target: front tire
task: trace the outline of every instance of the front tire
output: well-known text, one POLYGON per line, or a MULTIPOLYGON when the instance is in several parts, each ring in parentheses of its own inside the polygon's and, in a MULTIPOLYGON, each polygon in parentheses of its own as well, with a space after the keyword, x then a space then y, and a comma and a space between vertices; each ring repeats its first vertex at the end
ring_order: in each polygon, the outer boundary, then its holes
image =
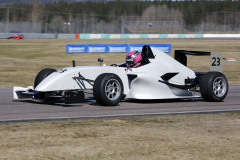
POLYGON ((200 81, 200 90, 201 94, 205 101, 214 102, 219 102, 224 100, 228 92, 228 83, 227 79, 224 74, 223 74, 219 72, 209 72, 203 76, 200 81))
POLYGON ((93 88, 93 93, 94 97, 99 104, 107 106, 112 106, 116 105, 122 100, 123 94, 123 85, 121 79, 115 74, 109 73, 105 73, 100 75, 96 78, 93 88))
POLYGON ((41 82, 48 76, 52 73, 56 71, 55 69, 47 68, 42 70, 37 74, 37 75, 34 82, 34 90, 36 88, 39 83, 40 85, 40 81, 41 82))

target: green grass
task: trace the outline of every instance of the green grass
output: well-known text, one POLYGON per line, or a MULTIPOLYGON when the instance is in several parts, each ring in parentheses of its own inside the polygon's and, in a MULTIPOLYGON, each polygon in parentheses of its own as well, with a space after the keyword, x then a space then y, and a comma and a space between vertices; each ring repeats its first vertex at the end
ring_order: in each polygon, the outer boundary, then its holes
POLYGON ((87 160, 114 159, 123 160, 127 159, 136 160, 160 160, 175 160, 204 160, 208 159, 219 160, 237 160, 240 156, 240 136, 239 132, 240 128, 240 113, 224 113, 219 114, 207 114, 164 116, 154 116, 113 118, 105 119, 82 120, 62 121, 14 123, 0 124, 0 159, 14 160, 50 159, 54 160, 65 159, 80 159, 87 160))

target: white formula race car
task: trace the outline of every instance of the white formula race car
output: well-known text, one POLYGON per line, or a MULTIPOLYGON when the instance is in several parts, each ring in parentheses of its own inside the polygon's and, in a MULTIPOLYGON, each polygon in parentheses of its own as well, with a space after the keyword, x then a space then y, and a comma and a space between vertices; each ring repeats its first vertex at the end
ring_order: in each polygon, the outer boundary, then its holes
MULTIPOLYGON (((40 71, 35 78, 34 86, 25 88, 19 87, 14 87, 13 91, 14 99, 32 98, 46 101, 59 98, 64 100, 65 104, 85 102, 85 91, 92 90, 95 99, 99 104, 108 106, 117 105, 122 100, 135 99, 144 100, 167 99, 176 99, 201 97, 207 101, 219 102, 224 100, 228 91, 228 82, 225 76, 220 72, 215 72, 201 73, 193 71, 186 66, 187 62, 187 58, 186 54, 191 55, 210 55, 211 52, 202 52, 194 51, 176 50, 174 58, 163 52, 155 48, 151 48, 147 45, 145 45, 142 50, 142 54, 144 65, 137 68, 127 68, 125 64, 110 66, 103 65, 97 66, 75 66, 75 61, 73 61, 73 66, 57 70, 48 68, 40 71)), ((102 58, 98 60, 102 63, 102 58)))

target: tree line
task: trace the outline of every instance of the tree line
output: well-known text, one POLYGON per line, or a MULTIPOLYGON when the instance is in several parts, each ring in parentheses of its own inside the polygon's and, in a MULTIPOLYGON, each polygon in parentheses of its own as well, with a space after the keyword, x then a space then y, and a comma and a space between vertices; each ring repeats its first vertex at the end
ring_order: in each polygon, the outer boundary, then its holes
POLYGON ((114 1, 105 2, 101 1, 97 2, 89 1, 68 3, 65 1, 56 2, 43 5, 44 4, 38 4, 36 0, 29 4, 13 4, 7 5, 3 8, 0 8, 0 21, 25 21, 40 22, 44 24, 49 24, 54 21, 60 21, 69 22, 76 18, 83 23, 90 23, 90 21, 96 23, 100 22, 109 23, 123 23, 123 21, 176 21, 182 25, 187 29, 191 29, 192 26, 204 23, 212 23, 222 25, 234 24, 235 27, 240 25, 240 2, 238 1, 227 0, 223 1, 199 0, 193 1, 189 0, 185 1, 171 1, 167 0, 157 1, 127 1, 118 0, 114 1))

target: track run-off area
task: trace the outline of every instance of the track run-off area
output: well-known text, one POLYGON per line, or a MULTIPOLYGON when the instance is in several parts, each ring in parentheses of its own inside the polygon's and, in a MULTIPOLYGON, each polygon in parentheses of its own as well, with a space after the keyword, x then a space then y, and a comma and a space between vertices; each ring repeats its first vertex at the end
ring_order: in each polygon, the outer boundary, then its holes
POLYGON ((23 100, 13 100, 12 92, 12 88, 0 88, 0 122, 23 121, 48 120, 73 119, 99 118, 106 117, 134 116, 151 115, 183 114, 192 113, 202 113, 223 112, 240 111, 240 85, 234 84, 229 86, 229 90, 226 99, 222 102, 214 103, 216 102, 205 102, 202 98, 196 99, 169 100, 139 101, 127 101, 119 103, 119 105, 110 107, 108 106, 102 106, 91 100, 88 100, 84 103, 73 104, 67 105, 63 103, 48 104, 40 101, 36 101, 31 99, 23 100))

